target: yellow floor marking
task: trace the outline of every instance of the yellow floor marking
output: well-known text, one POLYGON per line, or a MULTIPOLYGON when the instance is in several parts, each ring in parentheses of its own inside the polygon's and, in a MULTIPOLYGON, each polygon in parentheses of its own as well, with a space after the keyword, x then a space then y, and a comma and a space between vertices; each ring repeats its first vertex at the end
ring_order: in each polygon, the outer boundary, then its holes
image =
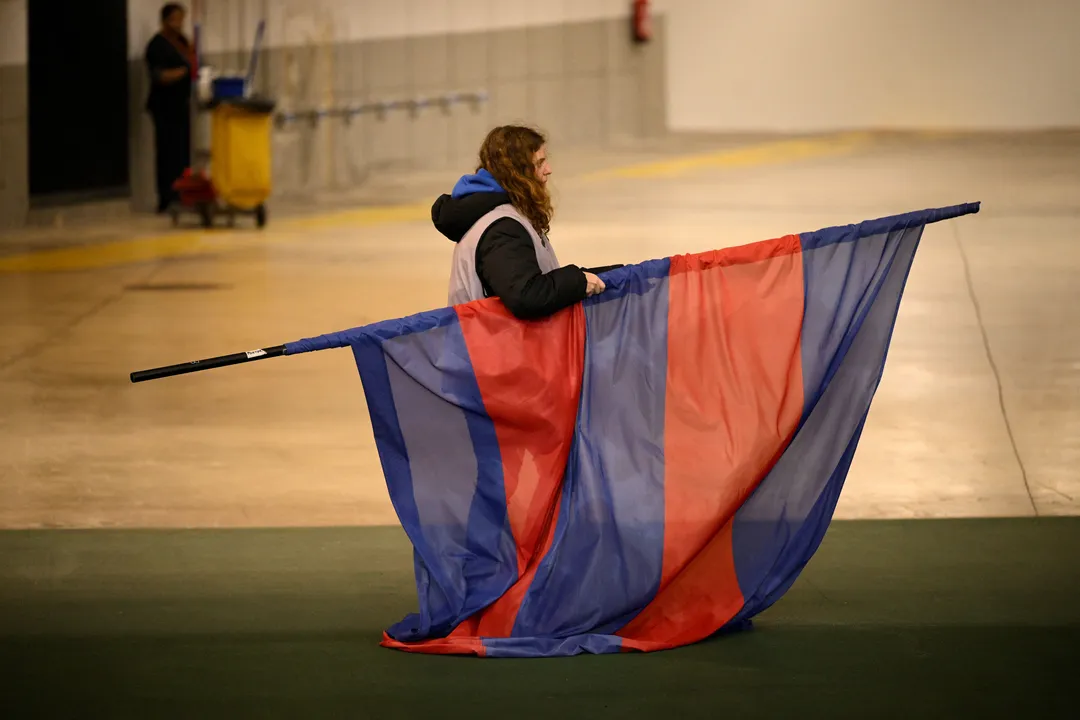
POLYGON ((367 226, 428 219, 430 211, 428 205, 405 205, 367 208, 313 216, 288 218, 275 224, 273 230, 265 232, 253 230, 180 231, 70 247, 28 252, 0 258, 0 273, 20 273, 94 269, 174 257, 221 252, 295 240, 287 233, 350 226, 367 226))
MULTIPOLYGON (((430 211, 428 202, 396 206, 380 206, 271 221, 272 229, 265 232, 249 230, 223 231, 179 231, 65 248, 33 251, 0 258, 0 273, 19 273, 93 269, 154 260, 169 257, 214 253, 294 240, 288 231, 311 231, 352 226, 367 226, 428 220, 430 211)), ((581 179, 648 178, 668 177, 708 168, 739 168, 792 162, 804 159, 853 152, 870 143, 875 135, 867 132, 851 132, 827 136, 776 141, 716 152, 702 153, 599 171, 585 175, 581 179)))
POLYGON ((784 140, 713 152, 643 163, 591 173, 584 177, 589 180, 619 178, 649 178, 668 177, 708 168, 729 168, 750 167, 793 162, 803 159, 848 153, 864 147, 873 140, 874 134, 865 132, 853 132, 829 136, 784 140))

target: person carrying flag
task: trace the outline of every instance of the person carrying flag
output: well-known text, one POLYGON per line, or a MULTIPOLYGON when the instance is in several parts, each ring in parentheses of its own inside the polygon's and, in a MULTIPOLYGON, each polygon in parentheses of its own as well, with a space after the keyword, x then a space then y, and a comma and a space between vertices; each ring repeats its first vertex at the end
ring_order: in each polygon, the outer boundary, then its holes
POLYGON ((452 306, 488 297, 499 297, 510 312, 521 320, 543 318, 604 291, 605 284, 597 275, 623 265, 589 268, 560 264, 548 237, 553 210, 547 183, 552 171, 547 159, 545 135, 531 128, 511 125, 492 128, 481 145, 477 172, 460 177, 450 194, 441 194, 430 209, 434 227, 455 244, 447 302, 452 306))

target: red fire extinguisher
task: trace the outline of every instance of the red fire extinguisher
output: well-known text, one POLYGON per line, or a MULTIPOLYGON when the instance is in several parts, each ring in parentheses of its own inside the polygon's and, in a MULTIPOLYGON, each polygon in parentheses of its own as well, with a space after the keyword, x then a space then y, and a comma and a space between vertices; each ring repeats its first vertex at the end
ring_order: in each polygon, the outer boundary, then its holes
POLYGON ((632 22, 633 38, 636 43, 643 43, 649 41, 652 36, 652 27, 648 0, 633 0, 632 7, 632 22))

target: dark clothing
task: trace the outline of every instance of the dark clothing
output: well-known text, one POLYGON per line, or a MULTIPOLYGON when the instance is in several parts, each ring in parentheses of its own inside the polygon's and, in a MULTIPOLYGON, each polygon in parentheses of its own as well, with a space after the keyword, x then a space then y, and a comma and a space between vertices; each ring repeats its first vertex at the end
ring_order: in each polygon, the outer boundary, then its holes
POLYGON ((157 33, 147 46, 145 58, 150 77, 151 85, 146 107, 153 119, 155 130, 155 155, 157 190, 159 198, 158 210, 163 211, 177 197, 172 185, 190 165, 191 105, 192 80, 190 74, 192 64, 191 47, 185 38, 179 36, 171 40, 161 33, 157 33), (182 78, 169 83, 161 82, 161 72, 180 68, 188 70, 182 78))
MULTIPOLYGON (((475 262, 477 274, 487 296, 500 298, 513 315, 523 319, 534 319, 548 316, 585 299, 587 285, 583 271, 600 272, 622 266, 613 266, 593 270, 567 265, 546 274, 542 273, 536 257, 536 250, 526 229, 515 219, 503 218, 496 221, 485 231, 477 245, 475 262)), ((441 195, 432 206, 431 217, 436 229, 453 242, 458 242, 481 217, 497 207, 511 201, 505 192, 488 190, 462 195, 441 195)))
POLYGON ((148 43, 145 54, 145 59, 150 76, 151 88, 147 101, 146 108, 152 114, 163 112, 169 113, 189 110, 192 88, 192 80, 190 73, 192 67, 191 46, 182 35, 171 40, 159 32, 148 43), (161 81, 162 72, 181 68, 189 71, 183 78, 167 83, 161 81))
POLYGON ((155 145, 156 184, 158 196, 158 212, 164 212, 179 196, 172 186, 183 174, 190 165, 191 147, 191 126, 190 117, 187 112, 169 114, 163 112, 153 114, 155 145))

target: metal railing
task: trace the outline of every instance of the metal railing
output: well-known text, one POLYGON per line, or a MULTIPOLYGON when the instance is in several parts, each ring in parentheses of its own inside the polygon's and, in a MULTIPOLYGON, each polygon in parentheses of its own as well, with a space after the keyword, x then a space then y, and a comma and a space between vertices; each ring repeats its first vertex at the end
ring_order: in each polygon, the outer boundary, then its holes
POLYGON ((424 96, 407 99, 384 100, 356 103, 326 108, 316 108, 294 111, 282 111, 275 114, 275 123, 280 129, 294 123, 308 121, 314 126, 324 119, 341 118, 347 124, 359 115, 372 114, 382 121, 389 113, 400 110, 407 110, 414 118, 425 108, 438 107, 444 114, 449 115, 454 105, 469 104, 475 112, 483 102, 487 102, 489 98, 487 91, 450 93, 434 96, 424 96))

